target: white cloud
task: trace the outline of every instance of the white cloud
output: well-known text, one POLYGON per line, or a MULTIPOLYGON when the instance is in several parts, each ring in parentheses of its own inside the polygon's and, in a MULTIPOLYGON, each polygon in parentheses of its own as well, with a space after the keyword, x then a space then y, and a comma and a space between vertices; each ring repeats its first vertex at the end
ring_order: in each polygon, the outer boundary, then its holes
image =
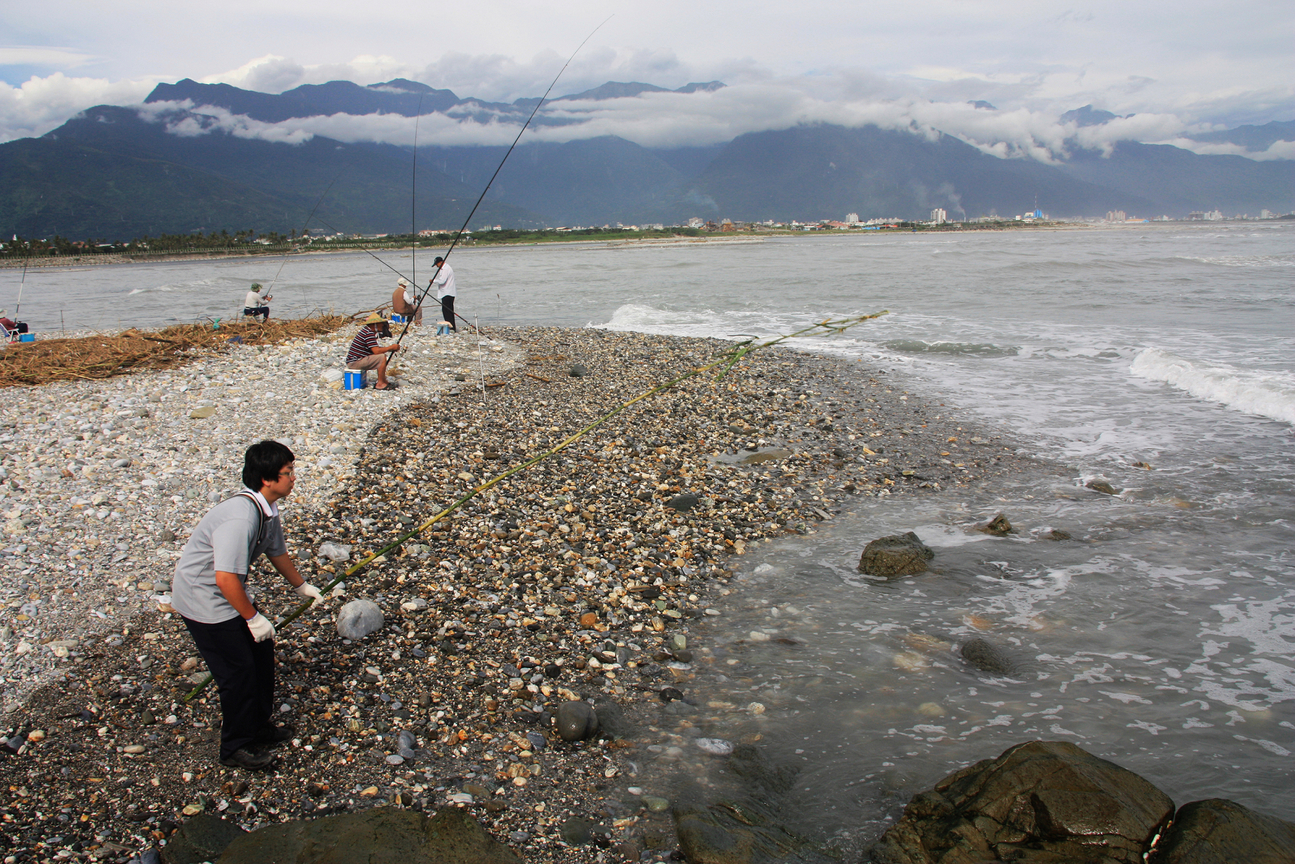
POLYGON ((0 45, 0 67, 11 66, 34 66, 60 68, 75 68, 90 62, 93 58, 89 55, 76 49, 53 46, 8 46, 0 45))
MULTIPOLYGON (((976 109, 965 102, 935 102, 913 95, 895 99, 868 97, 828 100, 806 92, 797 81, 768 81, 694 93, 650 92, 632 98, 549 102, 543 116, 568 121, 565 125, 533 125, 525 140, 557 143, 603 136, 618 136, 650 148, 719 144, 746 133, 816 123, 858 127, 870 124, 934 138, 949 134, 999 158, 1032 158, 1046 163, 1064 159, 1075 145, 1109 152, 1118 141, 1169 141, 1183 147, 1184 135, 1205 128, 1186 124, 1171 114, 1148 114, 1116 119, 1097 126, 1080 127, 1052 116, 1022 108, 1010 111, 976 109)), ((348 143, 373 142, 406 146, 415 139, 415 119, 392 114, 320 116, 267 124, 211 107, 169 104, 144 106, 143 113, 175 134, 196 135, 221 131, 241 137, 296 144, 320 135, 348 143), (204 119, 174 120, 175 111, 190 108, 204 119)), ((499 145, 513 142, 524 116, 518 112, 482 118, 484 112, 455 109, 448 114, 428 113, 417 121, 418 139, 426 145, 499 145)), ((1265 159, 1290 158, 1290 149, 1279 145, 1262 154, 1246 154, 1240 147, 1192 144, 1195 152, 1225 152, 1265 159)), ((882 89, 877 82, 862 79, 817 89, 864 94, 882 89)))
POLYGON ((141 102, 156 84, 152 80, 110 81, 101 79, 68 77, 59 72, 44 78, 33 77, 17 88, 0 84, 0 142, 20 138, 40 136, 54 129, 85 109, 102 104, 128 105, 141 102))
POLYGON ((1264 151, 1251 151, 1241 146, 1229 143, 1201 142, 1185 138, 1173 138, 1150 143, 1166 144, 1184 149, 1200 155, 1228 155, 1241 156, 1257 161, 1295 160, 1295 141, 1276 141, 1264 151))

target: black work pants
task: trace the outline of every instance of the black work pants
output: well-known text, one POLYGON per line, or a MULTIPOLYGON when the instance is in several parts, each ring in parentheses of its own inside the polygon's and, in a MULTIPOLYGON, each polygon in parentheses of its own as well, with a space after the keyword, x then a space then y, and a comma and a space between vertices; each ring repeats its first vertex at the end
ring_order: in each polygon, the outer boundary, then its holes
POLYGON ((454 304, 455 296, 447 296, 441 298, 441 303, 443 319, 450 324, 452 330, 456 330, 455 321, 454 304))
POLYGON ((225 760, 240 748, 249 748, 273 729, 271 719, 274 697, 274 642, 272 638, 256 643, 243 617, 238 616, 214 625, 183 619, 218 688, 222 715, 220 757, 225 760))

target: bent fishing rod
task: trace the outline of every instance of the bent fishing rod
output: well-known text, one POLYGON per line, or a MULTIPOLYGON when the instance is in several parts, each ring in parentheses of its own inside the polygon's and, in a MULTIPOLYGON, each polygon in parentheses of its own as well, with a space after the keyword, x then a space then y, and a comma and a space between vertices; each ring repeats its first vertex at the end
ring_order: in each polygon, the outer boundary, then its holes
MULTIPOLYGON (((333 186, 346 170, 345 166, 332 180, 321 195, 308 215, 302 229, 302 236, 304 237, 315 214, 324 199, 333 186)), ((268 302, 273 289, 286 263, 287 258, 291 250, 291 244, 281 259, 279 268, 266 291, 266 301, 268 302)))
POLYGON ((609 16, 592 31, 579 45, 561 68, 519 131, 516 137, 506 152, 444 254, 426 288, 422 289, 417 299, 414 316, 410 316, 396 341, 398 345, 403 339, 446 261, 458 243, 495 180, 531 122, 547 99, 560 78, 582 48, 613 16, 609 16))
MULTIPOLYGON (((790 333, 760 341, 752 336, 704 364, 664 382, 660 383, 612 408, 595 420, 568 436, 552 448, 506 470, 477 486, 434 515, 338 574, 321 589, 321 594, 326 595, 341 583, 384 556, 398 549, 408 540, 424 532, 478 496, 505 480, 564 450, 613 418, 639 403, 670 390, 682 382, 717 369, 716 380, 720 380, 739 362, 754 352, 797 338, 834 335, 889 313, 884 311, 833 320, 824 320, 790 333)), ((293 622, 307 611, 316 601, 312 597, 274 624, 276 631, 293 622)), ((200 694, 214 679, 209 674, 181 700, 186 704, 200 694)))

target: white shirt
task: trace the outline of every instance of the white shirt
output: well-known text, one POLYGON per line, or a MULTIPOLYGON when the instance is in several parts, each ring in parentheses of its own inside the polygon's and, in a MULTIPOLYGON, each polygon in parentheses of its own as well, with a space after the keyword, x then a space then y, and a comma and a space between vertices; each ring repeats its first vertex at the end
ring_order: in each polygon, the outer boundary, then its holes
POLYGON ((439 273, 432 280, 438 287, 438 300, 447 296, 456 297, 456 289, 454 273, 448 262, 444 262, 441 266, 439 273))
POLYGON ((249 291, 246 296, 245 301, 245 308, 256 308, 265 305, 264 300, 258 292, 253 291, 249 291))

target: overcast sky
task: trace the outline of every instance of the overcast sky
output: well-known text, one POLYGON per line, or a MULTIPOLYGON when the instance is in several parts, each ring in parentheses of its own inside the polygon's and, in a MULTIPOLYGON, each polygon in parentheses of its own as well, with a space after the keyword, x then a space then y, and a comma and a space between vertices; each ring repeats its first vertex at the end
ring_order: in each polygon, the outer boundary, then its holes
MULTIPOLYGON (((402 76, 466 96, 505 101, 542 94, 573 50, 602 22, 553 90, 556 97, 613 81, 641 81, 672 89, 694 81, 722 80, 728 89, 695 97, 657 97, 581 107, 586 123, 557 135, 618 134, 649 146, 723 141, 745 132, 817 121, 943 130, 994 152, 1047 157, 1075 129, 1056 124, 1059 114, 1087 104, 1134 118, 1088 134, 1096 144, 1122 137, 1171 142, 1186 132, 1295 119, 1295 4, 1287 0, 1182 0, 1173 4, 1130 0, 1071 3, 1048 0, 933 0, 915 5, 856 2, 768 3, 732 0, 554 4, 501 0, 488 4, 393 4, 331 0, 186 4, 153 0, 98 4, 48 0, 41 3, 7 3, 0 15, 6 45, 0 46, 0 141, 44 134, 91 105, 138 105, 157 83, 189 78, 269 92, 342 78, 366 85, 402 76), (996 112, 971 110, 969 100, 987 100, 996 112)), ((408 140, 409 130, 399 123, 346 127, 338 119, 305 131, 351 139, 408 140)), ((500 131, 443 120, 423 127, 424 140, 489 141, 500 131)), ((293 140, 287 132, 242 124, 244 132, 293 140)), ((1295 158, 1295 149, 1278 145, 1266 158, 1295 158)))

